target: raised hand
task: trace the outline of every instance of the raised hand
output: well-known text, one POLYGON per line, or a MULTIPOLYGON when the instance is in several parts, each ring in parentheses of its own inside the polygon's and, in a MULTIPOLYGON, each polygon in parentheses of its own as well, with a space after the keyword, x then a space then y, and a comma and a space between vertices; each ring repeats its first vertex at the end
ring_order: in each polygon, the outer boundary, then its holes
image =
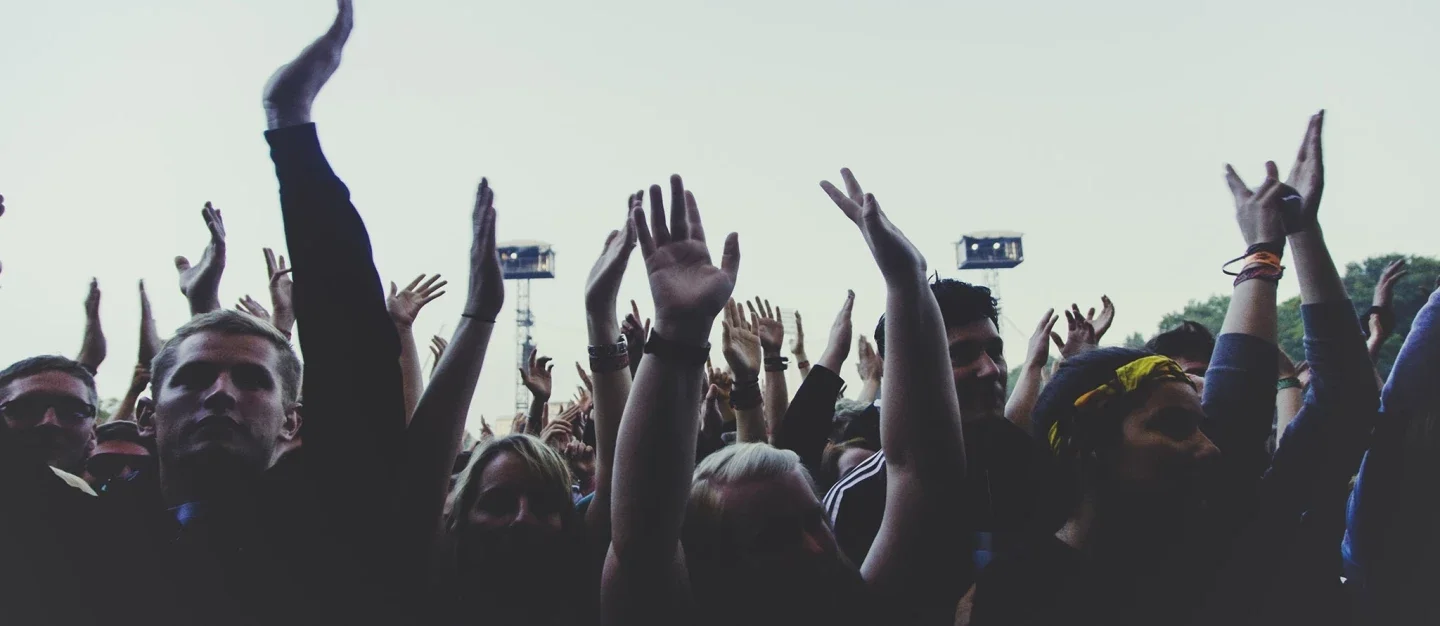
MULTIPOLYGON (((611 231, 607 237, 601 254, 590 271, 585 290, 585 304, 588 312, 604 314, 612 320, 620 287, 629 258, 637 243, 638 239, 633 221, 627 219, 622 230, 611 231)), ((629 196, 628 208, 632 213, 641 207, 641 192, 629 196)))
POLYGON ((483 177, 478 189, 472 217, 473 236, 471 252, 469 290, 463 315, 477 321, 494 323, 504 303, 504 287, 496 241, 496 211, 494 207, 494 192, 483 177))
POLYGON ((731 299, 726 305, 724 318, 722 322, 722 353, 736 379, 746 380, 758 377, 762 361, 761 341, 752 322, 747 322, 739 305, 731 299))
POLYGON ((857 372, 861 379, 865 381, 879 381, 883 375, 883 360, 869 340, 862 334, 859 338, 857 372))
POLYGON ((644 344, 648 337, 651 323, 650 319, 641 317, 636 302, 631 299, 632 312, 626 315, 621 324, 621 332, 626 338, 632 375, 636 372, 643 356, 643 350, 644 344))
POLYGON ((526 434, 527 415, 523 412, 518 412, 512 420, 511 434, 526 434))
POLYGON ((426 274, 421 274, 402 290, 398 291, 396 285, 392 280, 386 306, 392 320, 398 327, 408 328, 412 326, 421 309, 427 304, 444 295, 443 287, 447 286, 449 281, 441 281, 438 274, 431 276, 426 281, 426 274))
POLYGON ((1287 234, 1293 234, 1310 228, 1317 223, 1318 212, 1324 185, 1324 174, 1321 141, 1325 111, 1321 110, 1310 119, 1307 130, 1295 162, 1285 183, 1303 198, 1303 203, 1297 207, 1291 204, 1284 217, 1287 234))
POLYGON ((482 414, 481 419, 480 439, 483 441, 487 439, 494 439, 495 434, 482 414))
POLYGON ((148 367, 164 343, 160 338, 143 278, 138 284, 141 307, 140 340, 138 362, 148 367))
POLYGON ((734 232, 726 238, 720 268, 712 264, 699 211, 693 194, 686 191, 679 175, 670 177, 671 201, 668 227, 660 186, 652 185, 649 191, 651 204, 650 225, 642 208, 636 207, 631 212, 656 308, 655 329, 666 340, 697 346, 705 345, 715 317, 724 308, 733 291, 740 261, 738 237, 734 232))
POLYGON ((137 396, 144 391, 151 381, 152 377, 150 367, 148 363, 141 363, 136 365, 133 371, 131 383, 129 389, 131 393, 137 396))
POLYGON ((841 366, 848 356, 853 332, 852 322, 853 308, 855 296, 853 290, 847 290, 847 297, 833 322, 826 349, 818 364, 838 375, 841 366))
POLYGON ((438 363, 448 346, 449 341, 438 335, 433 336, 429 347, 432 354, 433 359, 435 363, 438 363))
POLYGON ((546 401, 551 397, 553 379, 552 375, 553 367, 550 357, 544 357, 538 356, 538 345, 531 352, 528 367, 519 369, 522 382, 537 400, 546 401))
POLYGON ((1277 165, 1272 161, 1265 164, 1267 174, 1260 187, 1254 190, 1249 189, 1231 166, 1226 164, 1226 178, 1236 202, 1236 218, 1247 246, 1263 243, 1283 242, 1288 232, 1282 216, 1287 212, 1294 213, 1304 202, 1302 196, 1290 186, 1279 182, 1277 165))
POLYGON ((772 308, 767 300, 762 300, 757 297, 753 303, 747 301, 745 305, 749 308, 756 333, 759 337, 764 352, 767 357, 778 356, 784 337, 783 323, 780 318, 781 314, 779 308, 772 308))
MULTIPOLYGON (((1042 317, 1031 337, 1028 345, 1025 364, 1030 367, 1041 368, 1049 361, 1049 346, 1054 327, 1060 318, 1054 314, 1054 309, 1049 309, 1042 317)), ((1059 335, 1054 335, 1057 339, 1059 335)))
POLYGON ((190 303, 192 316, 221 309, 218 292, 220 281, 226 262, 226 233, 221 212, 207 201, 201 213, 210 234, 210 240, 198 265, 193 265, 185 256, 176 256, 175 263, 179 276, 180 290, 190 303))
POLYGON ((291 336, 295 322, 293 303, 293 280, 290 276, 294 268, 288 268, 284 255, 276 255, 271 248, 264 248, 263 252, 265 257, 269 282, 269 289, 274 313, 271 321, 286 337, 291 336))
POLYGON ((1095 339, 1097 344, 1103 337, 1107 333, 1113 322, 1115 314, 1115 309, 1112 301, 1106 296, 1102 295, 1102 308, 1098 317, 1096 316, 1095 309, 1091 308, 1088 313, 1087 318, 1090 323, 1094 328, 1095 332, 1095 339))
POLYGON ((580 362, 575 362, 576 368, 583 385, 583 390, 587 393, 587 399, 594 390, 594 383, 590 376, 580 362))
POLYGON ((864 192, 849 169, 842 169, 841 173, 847 190, 842 192, 828 181, 822 181, 820 185, 840 209, 860 230, 887 284, 899 284, 903 282, 913 282, 915 287, 922 286, 925 282, 927 264, 920 252, 888 218, 879 205, 874 195, 864 192))
POLYGON ((84 305, 86 317, 86 321, 80 353, 76 360, 89 368, 92 372, 98 369, 105 359, 107 354, 107 343, 103 331, 99 314, 101 295, 97 279, 92 278, 84 305))
POLYGON ((1062 360, 1073 356, 1089 349, 1096 347, 1097 343, 1095 330, 1088 319, 1082 316, 1076 306, 1072 305, 1072 310, 1064 312, 1067 321, 1068 335, 1066 339, 1062 340, 1059 334, 1052 332, 1051 337, 1060 350, 1062 360))
POLYGON ((733 422, 737 418, 734 408, 730 406, 729 400, 733 387, 733 381, 729 371, 722 369, 715 369, 707 358, 706 371, 706 379, 708 383, 707 397, 715 398, 723 422, 733 422))
POLYGON ((804 343, 804 334, 802 317, 800 311, 794 311, 795 319, 795 335, 792 339, 791 344, 791 353, 800 361, 806 360, 806 355, 804 343))
POLYGON ((241 311, 257 318, 273 324, 273 319, 269 311, 264 308, 260 303, 247 294, 244 298, 237 303, 236 308, 241 311))
POLYGON ((1383 308, 1392 306, 1394 289, 1399 280, 1408 274, 1407 261, 1403 259, 1398 259, 1387 265, 1377 282, 1372 301, 1373 306, 1383 308))
POLYGON ((273 129, 309 123, 311 110, 315 97, 339 66, 342 51, 353 27, 353 7, 350 0, 338 0, 338 10, 335 20, 327 31, 302 51, 294 60, 278 69, 268 81, 264 89, 263 103, 267 117, 268 128, 273 129))

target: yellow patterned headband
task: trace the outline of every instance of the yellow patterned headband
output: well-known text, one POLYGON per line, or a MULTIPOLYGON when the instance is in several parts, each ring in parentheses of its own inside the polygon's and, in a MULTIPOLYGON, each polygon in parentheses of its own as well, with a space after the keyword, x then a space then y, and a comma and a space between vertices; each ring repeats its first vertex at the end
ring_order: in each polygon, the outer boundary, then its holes
MULTIPOLYGON (((1117 369, 1114 378, 1098 387, 1082 395, 1074 401, 1074 405, 1077 410, 1088 411, 1099 409, 1113 399, 1138 389, 1147 382, 1159 382, 1178 381, 1193 386, 1192 382, 1177 362, 1165 356, 1153 355, 1135 360, 1117 369)), ((1058 452, 1062 442, 1061 423, 1057 420, 1049 430, 1049 442, 1053 452, 1058 452)))

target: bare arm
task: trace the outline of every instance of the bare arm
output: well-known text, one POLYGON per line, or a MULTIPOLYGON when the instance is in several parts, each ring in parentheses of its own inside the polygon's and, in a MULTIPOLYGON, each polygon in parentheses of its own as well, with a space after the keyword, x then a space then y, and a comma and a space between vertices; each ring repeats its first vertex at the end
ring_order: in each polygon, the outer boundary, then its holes
POLYGON ((493 207, 493 194, 486 180, 482 179, 472 217, 473 236, 468 297, 463 314, 448 347, 443 353, 427 388, 421 396, 405 435, 407 492, 411 497, 409 514, 414 515, 417 536, 433 536, 438 530, 455 458, 459 453, 471 402, 498 314, 503 304, 504 292, 495 240, 496 213, 493 207))
POLYGON ((1305 390, 1298 378, 1299 373, 1298 368, 1286 353, 1280 351, 1279 368, 1276 397, 1276 446, 1280 444, 1286 429, 1298 414, 1303 406, 1305 390))
POLYGON ((1059 317, 1054 315, 1054 309, 1049 309, 1043 316, 1031 337, 1025 361, 1022 366, 1019 378, 1015 382, 1005 409, 1005 417, 1028 433, 1032 431, 1031 415, 1042 388, 1043 370, 1049 359, 1049 348, 1050 336, 1059 317))
POLYGON ((725 317, 722 323, 722 352, 733 375, 733 387, 728 397, 735 412, 737 441, 743 443, 768 441, 765 407, 766 399, 760 389, 759 375, 762 351, 761 344, 754 322, 758 319, 752 316, 748 322, 740 306, 732 300, 726 304, 725 317))
POLYGON ((174 259, 179 278, 180 290, 189 303, 192 316, 222 309, 219 297, 219 285, 226 263, 226 233, 220 211, 214 208, 210 202, 206 202, 202 212, 202 216, 210 233, 210 240, 198 264, 193 266, 185 256, 179 256, 174 259))
MULTIPOLYGON (((586 512, 586 525, 594 535, 606 537, 610 534, 612 485, 611 481, 615 460, 615 449, 623 413, 630 394, 632 381, 628 345, 625 354, 591 359, 590 377, 593 390, 596 461, 594 498, 586 512)), ((627 207, 627 218, 623 231, 612 231, 607 238, 602 252, 591 271, 586 290, 586 320, 589 345, 603 350, 607 346, 616 346, 621 335, 616 310, 618 293, 629 258, 637 242, 636 232, 628 212, 639 208, 639 193, 631 196, 627 207)))
POLYGON ((865 581, 884 599, 921 617, 952 619, 962 588, 964 546, 953 529, 958 516, 953 495, 966 476, 966 454, 941 311, 927 283, 925 259, 883 212, 872 194, 865 194, 849 170, 841 170, 847 189, 844 193, 826 181, 821 186, 862 233, 887 284, 884 396, 886 404, 881 414, 881 440, 886 459, 887 482, 884 518, 872 547, 861 568, 865 581))
POLYGON ((620 428, 615 457, 612 511, 613 532, 602 583, 601 623, 606 624, 689 623, 691 602, 679 542, 693 470, 705 350, 714 320, 732 293, 739 265, 738 237, 732 233, 726 240, 720 268, 711 263, 698 208, 679 177, 673 175, 670 225, 667 229, 660 186, 650 187, 652 226, 646 225, 644 210, 631 211, 656 307, 655 335, 673 349, 660 351, 648 354, 640 366, 620 428))
POLYGON ((756 298, 754 304, 747 302, 760 339, 764 361, 764 384, 763 389, 765 422, 767 431, 771 436, 778 431, 789 404, 789 397, 782 352, 784 330, 779 309, 771 307, 769 302, 756 298))
POLYGON ((444 295, 443 289, 449 281, 441 281, 438 274, 428 277, 423 274, 414 279, 404 290, 398 290, 395 283, 391 281, 389 295, 387 299, 387 310, 395 326, 400 343, 400 363, 408 424, 412 418, 416 406, 424 389, 424 380, 418 349, 413 331, 413 325, 421 309, 427 304, 444 295))
POLYGON ((102 330, 99 312, 101 293, 96 279, 92 279, 85 304, 86 322, 82 343, 82 347, 76 360, 92 372, 96 372, 106 356, 106 340, 102 330))
POLYGON ((286 337, 292 338, 295 321, 293 302, 293 280, 290 276, 291 271, 284 255, 276 255, 271 248, 264 248, 272 305, 274 312, 270 322, 286 337))
POLYGON ((539 357, 538 345, 531 351, 528 367, 520 369, 520 375, 524 384, 532 394, 532 402, 526 415, 525 428, 524 432, 537 435, 544 430, 547 422, 546 417, 547 404, 551 396, 553 367, 550 357, 539 357))
POLYGON ((856 401, 863 403, 872 403, 879 397, 884 369, 884 363, 874 347, 865 336, 861 335, 859 339, 857 370, 862 381, 862 386, 856 401))
POLYGON ((138 363, 149 367, 155 356, 161 348, 163 344, 159 334, 143 279, 138 284, 141 306, 141 317, 139 338, 138 363))
POLYGON ((131 384, 115 413, 111 418, 111 421, 136 421, 134 413, 137 401, 148 385, 151 379, 150 369, 148 362, 136 365, 131 384))
POLYGON ((805 351, 803 323, 800 312, 796 309, 795 313, 796 332, 791 347, 791 352, 795 359, 802 379, 809 375, 811 364, 805 351))

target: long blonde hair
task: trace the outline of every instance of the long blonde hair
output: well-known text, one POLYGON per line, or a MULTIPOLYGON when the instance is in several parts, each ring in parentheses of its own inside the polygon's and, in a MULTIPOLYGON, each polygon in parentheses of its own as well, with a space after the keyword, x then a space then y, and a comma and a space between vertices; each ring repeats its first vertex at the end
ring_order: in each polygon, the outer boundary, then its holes
MULTIPOLYGON (((566 461, 559 453, 536 437, 524 434, 513 434, 501 438, 484 441, 473 451, 467 465, 461 472, 445 506, 444 523, 447 532, 455 532, 477 500, 480 474, 485 466, 502 453, 511 453, 521 460, 528 470, 540 476, 547 486, 555 490, 554 495, 566 501, 571 499, 572 478, 566 461)), ((575 516, 573 507, 567 507, 569 513, 562 517, 566 528, 570 527, 575 516)))

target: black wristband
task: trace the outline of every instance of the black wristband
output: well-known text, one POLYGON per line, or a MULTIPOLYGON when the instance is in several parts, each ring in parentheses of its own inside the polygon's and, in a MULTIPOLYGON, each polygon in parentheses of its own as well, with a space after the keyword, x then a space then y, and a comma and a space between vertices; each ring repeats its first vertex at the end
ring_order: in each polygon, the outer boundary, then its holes
POLYGON ((705 364, 709 357, 710 345, 707 341, 703 346, 689 345, 671 341, 663 337, 652 329, 649 339, 646 343, 644 352, 666 361, 698 367, 705 364))
POLYGON ((774 357, 766 357, 764 360, 764 370, 768 372, 779 371, 785 371, 788 367, 788 358, 781 356, 774 357))
POLYGON ((597 346, 593 345, 588 347, 589 358, 594 359, 602 359, 621 356, 629 354, 629 347, 625 337, 623 334, 617 339, 617 343, 597 346))
POLYGON ((729 402, 731 407, 737 410, 747 410, 760 405, 762 401, 761 389, 757 378, 735 380, 730 396, 729 402))

